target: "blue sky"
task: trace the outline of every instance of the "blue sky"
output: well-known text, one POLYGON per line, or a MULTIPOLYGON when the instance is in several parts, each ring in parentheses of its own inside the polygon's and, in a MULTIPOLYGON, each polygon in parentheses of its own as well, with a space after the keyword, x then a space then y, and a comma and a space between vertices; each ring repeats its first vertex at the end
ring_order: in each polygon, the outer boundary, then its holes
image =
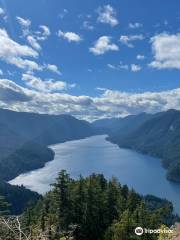
POLYGON ((149 1, 139 0, 135 1, 125 0, 98 1, 68 0, 33 0, 29 1, 19 0, 0 0, 0 107, 21 111, 45 112, 55 114, 68 113, 78 117, 91 120, 104 117, 123 116, 129 114, 136 114, 143 111, 150 112, 164 111, 170 108, 179 109, 180 97, 180 32, 180 4, 179 0, 169 1, 157 0, 149 1))

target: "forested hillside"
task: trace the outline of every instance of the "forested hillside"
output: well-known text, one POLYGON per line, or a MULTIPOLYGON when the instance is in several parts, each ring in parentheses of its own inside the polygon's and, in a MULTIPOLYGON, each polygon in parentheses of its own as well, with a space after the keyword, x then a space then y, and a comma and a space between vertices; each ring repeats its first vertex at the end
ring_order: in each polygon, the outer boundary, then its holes
POLYGON ((37 201, 40 196, 36 193, 21 187, 12 186, 4 182, 10 180, 20 174, 38 168, 43 167, 46 162, 52 160, 54 156, 53 151, 47 147, 50 144, 62 142, 69 140, 77 139, 89 136, 94 134, 93 128, 91 126, 88 122, 78 120, 73 117, 66 115, 54 116, 10 111, 8 110, 0 109, 0 194, 6 197, 8 202, 11 204, 10 210, 11 214, 16 214, 22 212, 28 205, 37 201))
POLYGON ((9 204, 8 211, 9 209, 9 214, 14 215, 20 214, 28 207, 36 203, 41 197, 39 194, 30 190, 29 190, 22 186, 13 186, 3 181, 0 181, 0 196, 3 196, 9 204))
POLYGON ((38 168, 43 167, 46 162, 52 160, 54 156, 54 153, 47 146, 51 144, 58 143, 70 140, 78 139, 93 135, 95 133, 92 126, 88 122, 75 119, 74 117, 67 115, 60 115, 58 116, 52 115, 17 112, 1 109, 0 110, 0 149, 1 153, 0 158, 0 179, 9 180, 17 176, 18 174, 38 168))
POLYGON ((109 135, 109 140, 117 144, 121 147, 130 148, 143 153, 158 157, 162 159, 163 165, 168 170, 167 175, 167 179, 175 181, 180 182, 180 111, 174 110, 168 110, 170 111, 158 113, 153 115, 147 114, 142 114, 135 116, 129 116, 122 119, 116 120, 116 127, 108 125, 108 127, 102 125, 106 131, 109 135))
MULTIPOLYGON (((24 232, 21 232, 21 240, 35 240, 39 239, 44 240, 63 240, 67 239, 76 240, 135 240, 140 238, 135 235, 134 231, 137 226, 144 228, 156 229, 159 228, 165 229, 180 219, 172 214, 173 208, 170 202, 151 196, 142 197, 133 190, 128 189, 127 185, 121 185, 114 177, 110 180, 105 179, 103 175, 93 174, 86 178, 81 177, 77 180, 73 180, 64 170, 60 172, 53 189, 45 195, 43 199, 39 201, 35 207, 30 207, 21 217, 12 219, 8 224, 16 231, 14 232, 2 223, 6 217, 0 218, 0 237, 4 240, 10 239, 13 240, 19 239, 19 232, 16 225, 24 232)), ((140 239, 157 240, 158 234, 144 234, 140 239)))

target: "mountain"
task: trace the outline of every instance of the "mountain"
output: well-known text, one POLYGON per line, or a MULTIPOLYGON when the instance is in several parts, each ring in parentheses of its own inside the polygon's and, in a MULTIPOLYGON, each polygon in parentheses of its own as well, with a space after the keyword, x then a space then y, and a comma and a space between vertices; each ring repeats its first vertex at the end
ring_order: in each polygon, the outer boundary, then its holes
POLYGON ((9 209, 11 215, 14 215, 22 213, 25 210, 29 207, 35 204, 41 197, 39 194, 30 190, 29 190, 22 186, 13 186, 3 181, 0 181, 0 196, 4 196, 7 202, 10 204, 9 209))
POLYGON ((117 144, 121 147, 134 149, 135 150, 147 154, 161 158, 164 166, 168 169, 167 175, 167 179, 175 181, 180 182, 180 111, 174 110, 170 110, 168 111, 159 113, 152 115, 143 115, 141 114, 134 117, 129 121, 126 117, 124 120, 127 124, 123 124, 113 132, 110 135, 109 140, 117 144), (133 118, 136 120, 133 122, 133 118))
POLYGON ((17 112, 8 110, 0 109, 0 124, 3 124, 26 140, 38 142, 39 144, 43 144, 47 145, 61 142, 69 140, 83 138, 92 135, 94 132, 91 124, 83 120, 79 120, 69 115, 55 115, 41 114, 21 112, 17 112))
POLYGON ((12 186, 4 181, 10 180, 20 174, 38 168, 43 167, 46 162, 52 160, 54 156, 53 151, 47 147, 48 145, 86 137, 93 135, 95 132, 92 126, 88 122, 79 120, 69 115, 62 115, 56 116, 52 115, 18 112, 2 109, 0 109, 0 195, 4 196, 7 201, 11 204, 10 211, 11 214, 19 214, 31 204, 35 203, 40 197, 39 195, 23 187, 12 186))
POLYGON ((43 167, 46 162, 52 160, 54 156, 52 150, 47 147, 49 145, 66 141, 78 139, 90 136, 96 133, 90 123, 80 120, 68 115, 59 115, 57 116, 53 115, 30 113, 10 111, 11 110, 0 109, 0 153, 1 151, 0 160, 0 179, 9 180, 13 178, 22 173, 38 168, 43 167))
POLYGON ((112 135, 117 134, 115 133, 120 132, 122 136, 127 134, 127 132, 131 132, 136 129, 147 120, 151 118, 152 116, 151 114, 143 113, 142 113, 138 115, 130 115, 126 117, 122 118, 113 118, 97 120, 92 123, 95 128, 101 130, 101 132, 106 133, 112 135))

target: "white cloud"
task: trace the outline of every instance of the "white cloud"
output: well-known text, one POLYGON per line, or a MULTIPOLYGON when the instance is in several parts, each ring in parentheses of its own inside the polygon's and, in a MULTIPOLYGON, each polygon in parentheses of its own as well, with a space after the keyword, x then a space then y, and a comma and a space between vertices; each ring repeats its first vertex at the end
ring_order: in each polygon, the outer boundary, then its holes
POLYGON ((180 110, 180 88, 172 90, 160 92, 129 93, 127 92, 113 91, 101 87, 97 88, 103 92, 97 97, 82 96, 75 96, 68 94, 57 92, 45 92, 34 90, 27 89, 20 86, 9 80, 0 80, 0 107, 11 109, 17 111, 36 112, 40 113, 59 114, 70 114, 76 117, 91 120, 97 119, 105 117, 118 117, 127 115, 132 114, 138 114, 142 112, 153 113, 163 111, 170 109, 176 109, 180 110))
POLYGON ((0 69, 0 75, 2 76, 3 75, 3 71, 0 69))
POLYGON ((137 60, 144 60, 145 58, 145 56, 143 55, 138 54, 137 57, 136 55, 137 60))
POLYGON ((33 34, 34 38, 39 41, 45 41, 51 34, 51 32, 48 26, 44 25, 40 25, 39 28, 40 30, 39 31, 35 31, 33 34))
POLYGON ((18 22, 21 26, 23 34, 23 36, 26 36, 30 33, 29 28, 31 24, 31 21, 29 19, 25 19, 21 17, 19 17, 17 16, 16 18, 18 22))
POLYGON ((120 42, 128 47, 132 48, 135 46, 131 43, 134 41, 141 40, 145 39, 143 38, 145 37, 141 34, 137 35, 131 35, 127 36, 129 35, 124 35, 120 36, 119 42, 120 40, 120 42))
POLYGON ((11 103, 16 104, 18 103, 16 102, 22 102, 29 101, 31 98, 27 93, 25 88, 23 88, 18 85, 12 81, 5 79, 0 79, 0 105, 2 108, 4 104, 7 105, 11 103))
POLYGON ((144 26, 142 25, 144 24, 137 22, 133 23, 129 23, 129 28, 134 29, 140 28, 144 26))
POLYGON ((116 66, 112 64, 107 64, 108 67, 112 69, 117 70, 118 69, 117 66, 116 66))
POLYGON ((27 35, 27 40, 32 47, 37 50, 41 50, 41 46, 40 45, 35 38, 35 37, 29 35, 28 37, 27 35))
POLYGON ((152 50, 154 55, 154 59, 149 65, 154 68, 161 69, 180 69, 180 33, 174 34, 172 34, 162 33, 151 38, 152 48, 152 50))
POLYGON ((21 17, 16 17, 17 20, 21 26, 26 27, 30 27, 31 23, 32 22, 28 19, 25 19, 21 17))
POLYGON ((10 38, 5 29, 0 29, 0 59, 5 62, 9 64, 12 64, 22 69, 28 68, 30 70, 40 70, 40 66, 35 62, 25 58, 29 57, 36 58, 38 57, 38 52, 37 52, 33 49, 32 48, 25 45, 21 45, 10 38))
POLYGON ((51 34, 49 27, 45 25, 40 25, 39 28, 41 30, 34 32, 30 30, 31 22, 29 19, 25 19, 21 17, 16 17, 16 18, 18 22, 21 26, 23 34, 23 37, 27 37, 28 42, 32 45, 32 47, 38 50, 42 49, 41 48, 38 42, 39 41, 43 41, 47 39, 51 34))
POLYGON ((107 36, 103 36, 101 37, 95 42, 94 46, 89 49, 91 53, 92 52, 95 55, 101 55, 109 51, 118 51, 119 49, 119 47, 115 44, 111 42, 111 37, 107 36))
POLYGON ((57 66, 53 64, 47 64, 46 68, 51 71, 60 75, 61 75, 61 73, 57 66))
POLYGON ((33 74, 25 73, 22 76, 22 81, 23 79, 26 83, 26 85, 41 92, 59 92, 57 91, 67 90, 69 88, 75 87, 75 85, 73 84, 67 84, 66 82, 62 81, 56 81, 53 79, 43 80, 39 77, 34 76, 33 74))
POLYGON ((51 34, 51 32, 48 26, 44 25, 40 25, 39 27, 42 31, 42 36, 38 38, 40 39, 38 40, 46 40, 51 34))
POLYGON ((58 32, 58 36, 63 38, 69 41, 70 42, 78 42, 82 41, 82 40, 81 36, 76 33, 72 32, 64 32, 60 30, 58 32))
POLYGON ((122 64, 121 61, 119 65, 107 64, 107 68, 108 67, 111 69, 115 70, 119 70, 123 69, 124 70, 128 70, 129 68, 130 67, 126 64, 122 64))
POLYGON ((142 69, 140 65, 132 64, 131 65, 131 71, 133 72, 137 72, 141 70, 142 69))
POLYGON ((0 8, 0 16, 4 15, 5 13, 4 9, 0 8))
POLYGON ((89 21, 84 21, 83 24, 83 28, 87 30, 92 30, 90 31, 94 30, 94 25, 93 27, 89 21))
POLYGON ((120 116, 132 114, 137 114, 143 112, 153 113, 170 109, 179 109, 180 111, 180 89, 175 89, 173 90, 161 92, 155 92, 133 93, 121 92, 119 91, 105 90, 104 94, 103 94, 99 97, 94 99, 94 101, 99 110, 106 112, 106 116, 112 117, 113 116, 120 116))
POLYGON ((117 25, 118 25, 118 20, 116 16, 117 15, 115 9, 110 5, 106 5, 102 7, 99 7, 97 11, 99 16, 98 17, 97 21, 101 23, 109 24, 109 25, 113 27, 117 25))

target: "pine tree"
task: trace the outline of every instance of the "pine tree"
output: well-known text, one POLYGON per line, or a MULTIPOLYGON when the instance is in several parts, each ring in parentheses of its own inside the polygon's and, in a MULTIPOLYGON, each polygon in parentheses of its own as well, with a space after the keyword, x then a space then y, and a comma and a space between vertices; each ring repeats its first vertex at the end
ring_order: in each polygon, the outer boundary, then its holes
POLYGON ((118 218, 120 212, 119 211, 121 203, 120 200, 122 199, 121 196, 121 190, 118 182, 117 179, 113 178, 112 179, 108 184, 107 197, 107 214, 108 224, 111 224, 113 220, 118 218))
POLYGON ((127 200, 127 208, 132 212, 134 211, 139 204, 141 200, 140 196, 133 190, 131 190, 128 195, 127 200))
POLYGON ((55 190, 54 188, 55 199, 55 203, 57 206, 57 215, 59 227, 66 230, 71 222, 73 217, 72 214, 71 210, 72 210, 71 204, 70 193, 70 186, 71 180, 69 176, 66 172, 67 171, 63 170, 60 172, 55 184, 54 183, 55 190))
POLYGON ((85 182, 82 176, 81 175, 78 183, 77 186, 77 191, 75 199, 75 217, 77 224, 83 224, 85 220, 86 216, 85 218, 87 206, 87 195, 85 190, 86 186, 85 188, 85 182))

